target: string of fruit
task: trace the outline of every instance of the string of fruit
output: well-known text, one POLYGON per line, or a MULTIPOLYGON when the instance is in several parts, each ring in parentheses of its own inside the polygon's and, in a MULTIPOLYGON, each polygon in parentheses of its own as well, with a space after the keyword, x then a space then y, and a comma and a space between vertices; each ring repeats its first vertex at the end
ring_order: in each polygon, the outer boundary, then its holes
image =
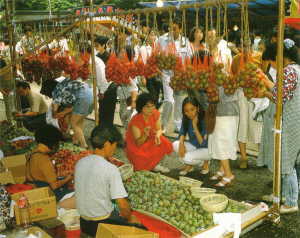
POLYGON ((146 79, 150 79, 155 77, 159 75, 160 73, 159 67, 158 66, 158 62, 157 58, 156 53, 154 53, 147 59, 147 63, 146 66, 144 70, 144 76, 146 79))
POLYGON ((162 218, 174 226, 183 231, 187 234, 192 235, 213 225, 212 219, 212 215, 203 210, 198 199, 192 196, 190 188, 164 176, 146 171, 139 171, 134 173, 132 177, 125 182, 125 186, 128 193, 130 202, 133 209, 139 209, 153 214, 162 218))
POLYGON ((128 76, 128 69, 125 67, 124 66, 118 58, 115 53, 112 53, 109 58, 106 67, 106 76, 108 81, 111 81, 119 85, 125 84, 126 85, 130 84, 130 80, 128 76))
POLYGON ((239 81, 239 86, 243 88, 244 94, 247 99, 258 97, 260 92, 266 90, 265 87, 263 79, 266 77, 262 70, 257 67, 257 65, 251 62, 247 62, 237 76, 239 81))
POLYGON ((176 55, 171 53, 167 54, 163 52, 161 52, 156 55, 157 65, 160 70, 173 70, 176 65, 176 55))

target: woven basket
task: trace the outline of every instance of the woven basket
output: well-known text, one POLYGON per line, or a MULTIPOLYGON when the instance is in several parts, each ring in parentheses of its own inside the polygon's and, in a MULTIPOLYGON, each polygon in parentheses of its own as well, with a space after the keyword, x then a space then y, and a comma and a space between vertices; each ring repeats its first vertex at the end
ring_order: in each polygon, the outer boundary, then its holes
POLYGON ((208 188, 192 187, 191 190, 192 195, 197 198, 202 198, 202 197, 216 193, 216 190, 214 189, 208 188))
POLYGON ((222 211, 226 208, 228 203, 228 199, 225 195, 221 194, 211 194, 213 195, 208 195, 200 199, 200 203, 204 210, 211 213, 221 212, 222 211))
POLYGON ((179 182, 183 184, 184 185, 192 187, 202 187, 200 186, 204 183, 202 181, 196 180, 188 177, 180 176, 179 178, 179 182))
POLYGON ((128 179, 132 176, 134 172, 133 165, 129 164, 125 164, 119 167, 118 168, 120 172, 121 176, 124 181, 128 179))

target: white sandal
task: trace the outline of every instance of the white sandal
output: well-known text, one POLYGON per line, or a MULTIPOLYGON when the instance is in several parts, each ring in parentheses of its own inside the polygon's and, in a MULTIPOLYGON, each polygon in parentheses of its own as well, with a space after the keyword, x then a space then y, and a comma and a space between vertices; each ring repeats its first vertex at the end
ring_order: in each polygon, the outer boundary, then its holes
POLYGON ((210 177, 210 180, 215 181, 215 180, 219 180, 219 179, 223 178, 224 174, 224 172, 218 171, 214 176, 210 177))
POLYGON ((213 186, 220 187, 226 187, 230 185, 230 183, 231 185, 235 177, 233 174, 230 178, 224 177, 223 176, 222 180, 218 183, 213 186))

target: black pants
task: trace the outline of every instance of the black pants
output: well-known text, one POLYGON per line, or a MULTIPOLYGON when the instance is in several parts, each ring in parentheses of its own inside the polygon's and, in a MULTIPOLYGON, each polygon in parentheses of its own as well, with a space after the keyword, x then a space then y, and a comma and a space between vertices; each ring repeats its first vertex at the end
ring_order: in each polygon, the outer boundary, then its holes
POLYGON ((161 104, 159 102, 160 91, 161 93, 163 89, 162 82, 161 82, 156 78, 155 77, 153 78, 147 79, 146 86, 147 89, 152 96, 155 101, 156 102, 154 102, 157 108, 159 108, 161 104))
POLYGON ((124 218, 119 216, 119 214, 115 211, 113 211, 110 217, 104 220, 96 221, 88 221, 82 218, 80 218, 80 223, 81 231, 86 234, 90 236, 95 237, 97 232, 98 226, 98 224, 104 223, 105 224, 121 225, 130 226, 130 225, 124 218))
POLYGON ((113 83, 111 83, 107 90, 106 90, 104 94, 104 98, 101 100, 99 100, 99 121, 100 125, 110 126, 113 125, 115 111, 117 100, 117 85, 113 83))

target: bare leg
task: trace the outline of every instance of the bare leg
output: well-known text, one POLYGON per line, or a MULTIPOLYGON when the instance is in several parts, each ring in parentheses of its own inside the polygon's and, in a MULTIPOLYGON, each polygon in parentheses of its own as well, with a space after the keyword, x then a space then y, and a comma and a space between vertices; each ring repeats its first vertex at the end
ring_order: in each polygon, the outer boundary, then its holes
POLYGON ((227 160, 223 160, 219 161, 221 162, 222 169, 223 167, 224 174, 225 176, 223 177, 231 178, 233 176, 230 166, 230 162, 228 158, 227 160))
POLYGON ((76 114, 72 114, 71 119, 71 124, 74 131, 73 143, 74 142, 79 142, 81 147, 85 148, 87 147, 87 143, 86 143, 83 131, 83 121, 85 117, 85 116, 78 115, 76 114))
POLYGON ((246 169, 247 167, 247 160, 248 162, 246 151, 246 143, 240 142, 238 142, 240 150, 241 155, 240 168, 242 169, 246 169))

